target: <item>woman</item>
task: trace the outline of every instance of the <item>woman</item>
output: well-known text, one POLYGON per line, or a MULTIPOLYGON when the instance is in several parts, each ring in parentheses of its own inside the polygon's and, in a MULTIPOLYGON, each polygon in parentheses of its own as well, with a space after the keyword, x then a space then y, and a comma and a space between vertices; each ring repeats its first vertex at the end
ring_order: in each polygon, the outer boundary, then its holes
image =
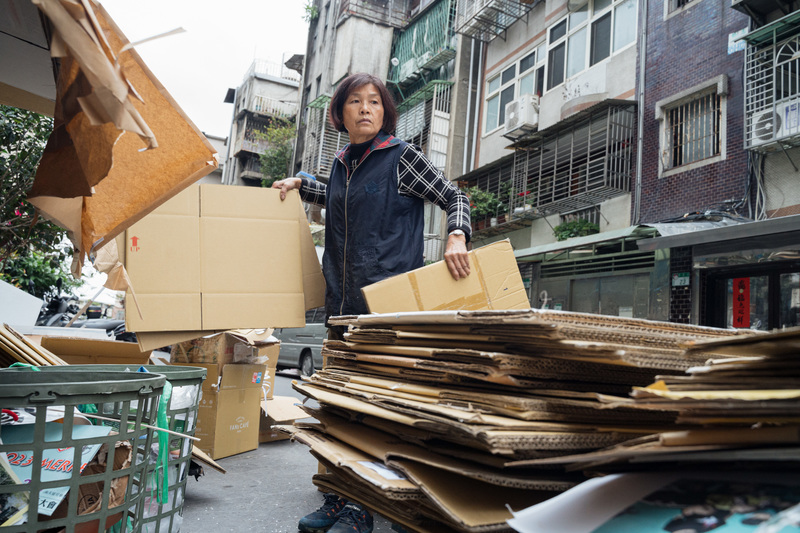
MULTIPOLYGON (((338 131, 348 133, 350 142, 336 156, 327 186, 311 179, 294 177, 274 182, 272 187, 281 189, 280 196, 284 200, 287 191, 298 188, 303 201, 326 206, 325 250, 323 256, 323 272, 326 282, 326 316, 367 314, 368 309, 361 293, 362 287, 423 266, 424 226, 423 203, 427 200, 446 210, 449 234, 444 258, 452 277, 457 280, 470 274, 467 244, 471 233, 469 201, 464 193, 447 180, 417 148, 391 135, 395 128, 397 113, 391 96, 383 83, 376 76, 360 73, 346 77, 337 88, 330 103, 330 120, 338 131)), ((303 532, 368 533, 373 530, 372 516, 361 506, 327 493, 323 507, 299 520, 298 529, 303 532)), ((342 339, 342 328, 329 328, 329 338, 342 339)))
POLYGON ((417 148, 391 135, 396 125, 397 113, 391 96, 383 83, 376 76, 360 73, 346 77, 337 88, 330 103, 330 119, 336 130, 348 133, 350 142, 336 156, 327 186, 311 179, 294 177, 274 182, 272 187, 281 189, 281 199, 292 189, 298 189, 304 201, 326 206, 325 250, 323 257, 323 271, 326 282, 326 316, 367 314, 368 310, 361 293, 361 288, 391 276, 404 273, 423 266, 424 201, 428 200, 446 210, 449 234, 444 258, 452 277, 457 280, 468 276, 470 271, 467 247, 471 231, 469 202, 466 195, 445 178, 417 148))

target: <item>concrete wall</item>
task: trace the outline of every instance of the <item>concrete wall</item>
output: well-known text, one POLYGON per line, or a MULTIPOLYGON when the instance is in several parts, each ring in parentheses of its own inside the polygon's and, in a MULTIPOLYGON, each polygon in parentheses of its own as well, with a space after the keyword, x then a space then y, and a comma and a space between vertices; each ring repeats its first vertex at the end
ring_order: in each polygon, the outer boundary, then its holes
POLYGON ((385 82, 388 72, 393 34, 393 28, 381 25, 356 17, 349 17, 338 27, 335 38, 335 47, 337 52, 333 59, 331 82, 335 83, 351 73, 366 72, 375 75, 385 82))

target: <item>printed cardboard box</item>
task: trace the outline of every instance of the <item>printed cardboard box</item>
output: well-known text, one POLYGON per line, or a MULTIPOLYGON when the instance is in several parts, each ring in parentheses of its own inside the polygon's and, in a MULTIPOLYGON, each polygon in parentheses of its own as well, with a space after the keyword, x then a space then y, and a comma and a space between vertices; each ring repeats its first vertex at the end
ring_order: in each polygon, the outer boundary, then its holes
POLYGON ((261 402, 261 416, 259 430, 259 443, 289 439, 290 435, 273 427, 277 425, 291 425, 296 419, 308 418, 308 414, 297 405, 302 403, 300 399, 290 396, 275 396, 272 398, 261 402))
POLYGON ((262 388, 267 367, 263 365, 233 364, 224 365, 220 377, 220 367, 215 364, 192 363, 188 366, 201 366, 206 368, 208 373, 203 385, 202 397, 198 409, 198 419, 195 435, 201 440, 193 444, 214 459, 217 459, 256 449, 259 442, 259 427, 261 412, 261 401, 265 395, 262 388))
POLYGON ((466 278, 454 280, 443 260, 401 275, 395 276, 363 288, 362 292, 371 313, 382 313, 448 310, 478 310, 527 309, 530 305, 510 242, 506 239, 469 251, 471 274, 466 278))

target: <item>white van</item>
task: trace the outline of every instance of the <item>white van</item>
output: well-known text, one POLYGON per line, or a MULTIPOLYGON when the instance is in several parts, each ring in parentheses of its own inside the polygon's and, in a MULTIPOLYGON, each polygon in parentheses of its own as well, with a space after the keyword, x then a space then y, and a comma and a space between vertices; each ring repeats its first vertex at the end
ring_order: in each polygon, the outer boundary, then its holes
POLYGON ((306 312, 306 326, 302 328, 281 328, 274 331, 273 335, 281 341, 279 356, 277 365, 279 369, 296 368, 300 370, 301 374, 309 376, 322 367, 323 362, 321 352, 323 342, 327 337, 327 329, 325 325, 325 315, 324 308, 317 308, 306 312))

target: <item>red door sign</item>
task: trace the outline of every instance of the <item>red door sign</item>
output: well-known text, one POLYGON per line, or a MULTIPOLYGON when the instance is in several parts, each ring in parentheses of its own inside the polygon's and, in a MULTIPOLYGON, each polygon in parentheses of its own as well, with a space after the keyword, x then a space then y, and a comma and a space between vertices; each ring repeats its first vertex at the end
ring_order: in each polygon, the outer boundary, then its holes
POLYGON ((733 286, 733 327, 738 328, 750 328, 750 278, 735 278, 732 280, 733 286))

